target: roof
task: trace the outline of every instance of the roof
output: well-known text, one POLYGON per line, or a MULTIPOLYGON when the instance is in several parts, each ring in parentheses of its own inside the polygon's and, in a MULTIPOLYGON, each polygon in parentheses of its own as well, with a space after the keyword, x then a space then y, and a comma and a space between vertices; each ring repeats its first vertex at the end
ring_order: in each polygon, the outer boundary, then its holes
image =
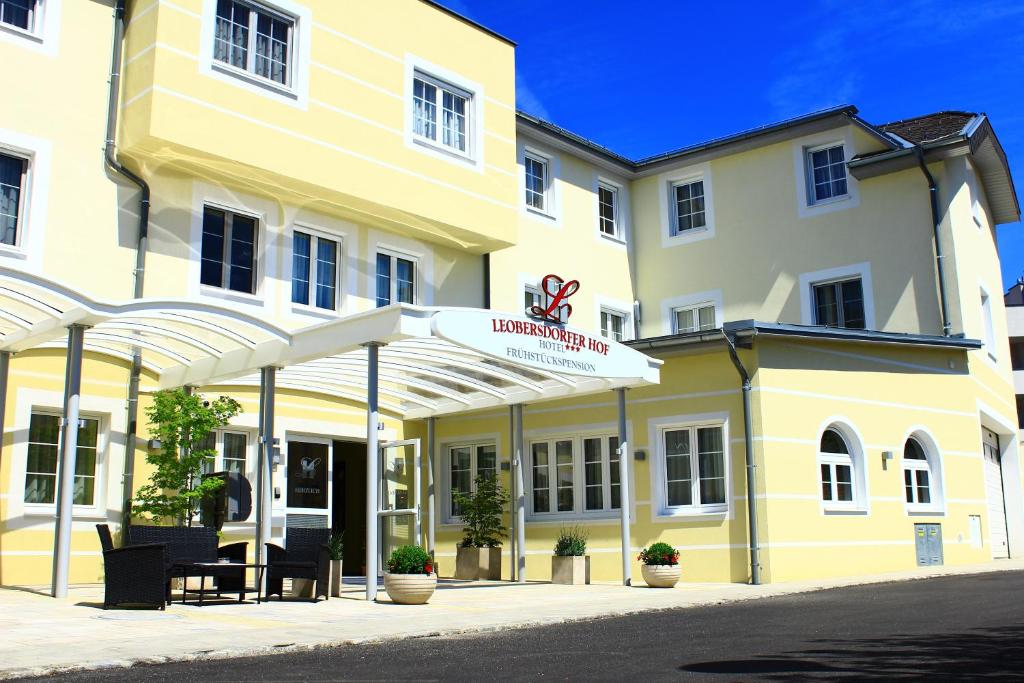
POLYGON ((937 141, 949 137, 962 134, 967 126, 978 114, 960 111, 943 111, 887 123, 877 126, 882 132, 893 133, 914 144, 920 144, 937 141))
POLYGON ((420 0, 424 3, 430 5, 447 14, 500 40, 514 47, 517 46, 515 42, 509 38, 469 18, 464 15, 449 8, 435 0, 420 0))
POLYGON ((1007 291, 1004 295, 1004 305, 1007 307, 1019 307, 1024 306, 1024 276, 1016 281, 1007 291))

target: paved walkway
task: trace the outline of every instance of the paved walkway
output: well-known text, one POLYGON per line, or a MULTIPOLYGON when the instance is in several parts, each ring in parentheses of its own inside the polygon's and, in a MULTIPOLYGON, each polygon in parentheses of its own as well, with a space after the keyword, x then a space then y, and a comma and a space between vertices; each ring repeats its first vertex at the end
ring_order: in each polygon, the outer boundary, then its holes
POLYGON ((795 582, 756 587, 740 584, 681 584, 669 591, 615 585, 559 586, 543 583, 523 584, 444 581, 428 606, 401 606, 390 603, 384 592, 376 605, 362 600, 363 586, 346 584, 342 598, 314 604, 298 600, 262 604, 227 602, 199 606, 175 604, 163 612, 152 610, 101 610, 102 586, 74 586, 67 600, 55 600, 33 590, 1 589, 0 599, 0 679, 72 669, 124 666, 139 662, 158 662, 300 650, 319 646, 528 626, 675 607, 686 607, 752 599, 850 585, 948 575, 1024 569, 1024 561, 1013 560, 966 566, 929 568, 863 577, 795 582))

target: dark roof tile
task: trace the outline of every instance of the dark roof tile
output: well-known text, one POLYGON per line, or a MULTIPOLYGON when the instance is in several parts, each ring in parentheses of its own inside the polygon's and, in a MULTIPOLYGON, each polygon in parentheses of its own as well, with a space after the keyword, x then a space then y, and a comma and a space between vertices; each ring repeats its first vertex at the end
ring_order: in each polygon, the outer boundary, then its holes
POLYGON ((959 111, 945 111, 888 123, 876 127, 887 133, 892 133, 912 143, 917 144, 934 141, 959 134, 963 129, 977 114, 959 111))

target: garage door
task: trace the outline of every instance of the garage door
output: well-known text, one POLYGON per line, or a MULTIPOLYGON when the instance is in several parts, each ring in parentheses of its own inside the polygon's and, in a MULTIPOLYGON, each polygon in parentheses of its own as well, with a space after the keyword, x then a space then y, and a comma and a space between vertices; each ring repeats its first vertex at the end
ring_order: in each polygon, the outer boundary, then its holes
POLYGON ((989 525, 989 535, 993 558, 1009 558, 1008 548, 1002 474, 998 436, 987 429, 983 429, 983 447, 985 480, 989 525))

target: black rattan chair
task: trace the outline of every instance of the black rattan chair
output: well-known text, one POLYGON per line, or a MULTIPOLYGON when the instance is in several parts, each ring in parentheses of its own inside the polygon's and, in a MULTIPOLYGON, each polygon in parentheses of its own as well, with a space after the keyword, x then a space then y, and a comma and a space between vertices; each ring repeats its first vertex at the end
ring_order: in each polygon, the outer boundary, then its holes
MULTIPOLYGON (((233 560, 245 562, 247 543, 241 542, 218 547, 217 531, 210 527, 200 526, 186 527, 139 525, 127 526, 126 543, 131 546, 156 543, 164 544, 167 550, 166 559, 167 596, 170 600, 170 579, 175 578, 183 578, 190 574, 191 565, 200 562, 216 562, 219 557, 228 557, 233 560)), ((216 578, 218 590, 229 591, 238 590, 244 578, 244 572, 233 568, 212 571, 216 578)))
POLYGON ((162 610, 166 607, 168 593, 168 583, 166 575, 167 559, 166 547, 160 543, 143 544, 114 548, 109 527, 105 524, 97 524, 97 529, 103 550, 105 591, 103 609, 124 604, 152 605, 162 610))
POLYGON ((328 600, 328 593, 330 566, 330 552, 327 544, 332 531, 328 528, 289 528, 287 531, 285 548, 272 544, 266 544, 267 569, 266 592, 267 596, 276 594, 283 600, 283 579, 306 579, 315 581, 313 600, 323 597, 328 600))

